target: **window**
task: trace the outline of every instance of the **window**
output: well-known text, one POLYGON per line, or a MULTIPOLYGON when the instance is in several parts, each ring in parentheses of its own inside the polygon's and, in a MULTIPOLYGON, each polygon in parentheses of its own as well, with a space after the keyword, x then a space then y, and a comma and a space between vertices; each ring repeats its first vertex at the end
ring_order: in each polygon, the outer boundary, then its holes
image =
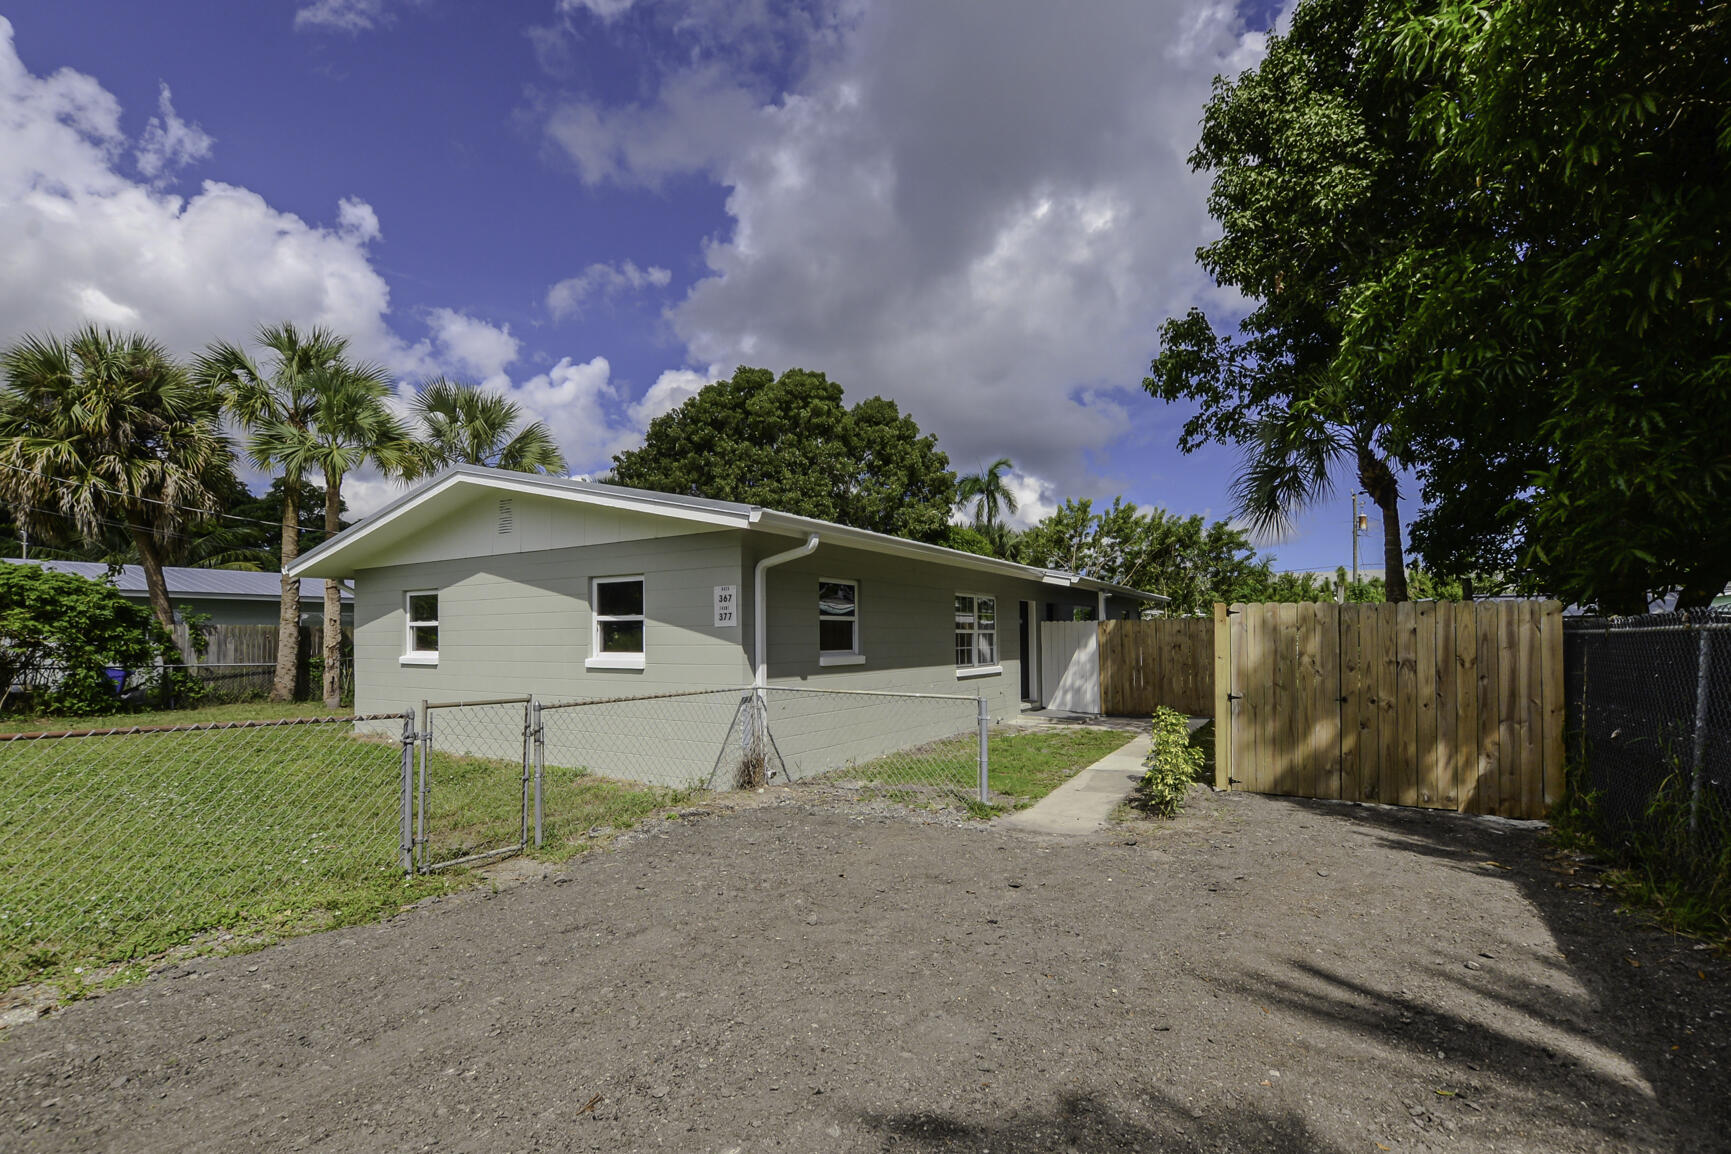
POLYGON ((956 663, 958 670, 996 671, 997 665, 995 597, 959 593, 955 598, 955 631, 956 663))
POLYGON ((437 591, 412 591, 405 594, 406 610, 406 647, 402 662, 408 664, 436 664, 439 650, 439 595, 437 591))
POLYGON ((643 668, 645 656, 645 589, 643 576, 595 579, 592 584, 593 631, 591 656, 585 664, 591 668, 643 668))
POLYGON ((818 587, 818 620, 820 665, 861 664, 864 660, 859 643, 858 620, 858 585, 855 581, 822 579, 818 587))

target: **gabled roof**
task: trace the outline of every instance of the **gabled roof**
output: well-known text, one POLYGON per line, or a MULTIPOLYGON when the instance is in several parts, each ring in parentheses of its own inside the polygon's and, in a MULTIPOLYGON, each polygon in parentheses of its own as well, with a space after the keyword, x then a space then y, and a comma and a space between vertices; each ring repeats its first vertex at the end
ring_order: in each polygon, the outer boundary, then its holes
POLYGON ((351 577, 364 544, 394 523, 419 510, 427 511, 463 500, 475 489, 531 494, 586 505, 625 510, 724 528, 765 531, 801 537, 817 534, 823 542, 1080 589, 1161 603, 1168 598, 1061 570, 1040 568, 769 509, 762 506, 630 488, 583 480, 549 477, 460 464, 425 482, 300 557, 289 571, 296 576, 351 577))
MULTIPOLYGON (((163 571, 169 596, 276 602, 281 596, 280 574, 273 572, 257 572, 166 566, 163 571)), ((8 564, 26 564, 96 580, 105 580, 110 568, 103 562, 32 559, 5 559, 8 564)), ((121 566, 114 585, 124 595, 145 596, 147 592, 142 566, 129 564, 121 566)), ((308 602, 322 600, 324 582, 308 578, 301 581, 301 597, 308 602)), ((341 593, 345 602, 352 601, 352 592, 346 588, 341 593)))

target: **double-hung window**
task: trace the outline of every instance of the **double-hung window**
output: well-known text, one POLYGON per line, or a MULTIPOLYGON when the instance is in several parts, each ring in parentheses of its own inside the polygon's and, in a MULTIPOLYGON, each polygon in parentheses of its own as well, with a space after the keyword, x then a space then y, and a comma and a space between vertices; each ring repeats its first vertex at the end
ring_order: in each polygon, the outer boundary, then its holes
POLYGON ((994 597, 971 594, 956 594, 955 599, 955 650, 958 673, 995 671, 999 666, 996 638, 996 610, 994 597))
POLYGON ((439 649, 439 592, 435 591, 410 591, 405 594, 406 626, 405 652, 400 661, 404 664, 437 664, 439 649))
POLYGON ((593 621, 591 655, 585 665, 590 668, 643 668, 645 664, 645 587, 643 576, 594 578, 591 590, 592 617, 593 621))
POLYGON ((859 583, 850 580, 821 579, 818 586, 818 624, 820 665, 860 664, 864 662, 859 633, 859 583))

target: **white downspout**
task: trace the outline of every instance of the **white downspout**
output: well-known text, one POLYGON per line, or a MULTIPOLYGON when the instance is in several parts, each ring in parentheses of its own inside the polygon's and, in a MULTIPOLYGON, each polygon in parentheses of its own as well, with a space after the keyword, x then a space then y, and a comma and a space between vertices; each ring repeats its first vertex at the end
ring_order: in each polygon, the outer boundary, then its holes
POLYGON ((1097 621, 1103 621, 1107 620, 1107 592, 1103 590, 1097 591, 1098 602, 1097 621))
POLYGON ((755 663, 754 686, 760 690, 767 685, 767 596, 765 574, 769 568, 806 556, 815 551, 821 541, 818 534, 812 533, 803 545, 762 559, 756 564, 754 572, 754 659, 755 663))

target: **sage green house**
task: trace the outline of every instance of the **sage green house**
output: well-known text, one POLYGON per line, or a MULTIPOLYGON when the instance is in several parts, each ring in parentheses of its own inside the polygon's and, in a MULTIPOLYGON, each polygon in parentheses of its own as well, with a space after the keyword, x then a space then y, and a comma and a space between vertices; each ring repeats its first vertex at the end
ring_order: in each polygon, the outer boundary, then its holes
MULTIPOLYGON (((749 505, 461 465, 432 479, 298 559, 293 574, 353 580, 357 712, 396 712, 420 703, 533 695, 543 703, 763 686, 979 696, 997 718, 1042 700, 1035 654, 1039 621, 1134 617, 1159 597, 1064 572, 1035 568, 749 505)), ((885 747, 883 715, 823 737, 837 756, 863 756, 885 747)))

